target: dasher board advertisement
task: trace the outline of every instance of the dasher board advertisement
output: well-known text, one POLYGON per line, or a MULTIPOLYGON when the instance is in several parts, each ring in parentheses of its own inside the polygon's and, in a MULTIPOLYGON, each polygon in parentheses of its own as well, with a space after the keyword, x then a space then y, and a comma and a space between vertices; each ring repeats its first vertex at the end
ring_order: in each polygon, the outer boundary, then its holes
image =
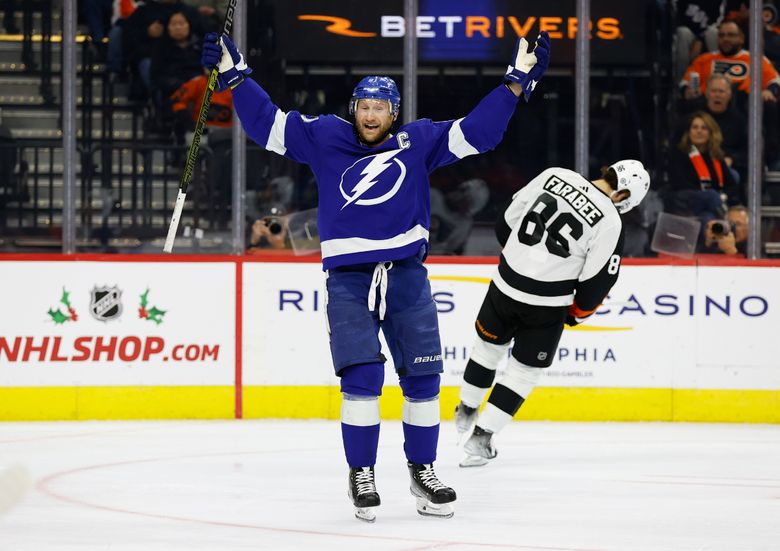
MULTIPOLYGON (((565 330, 552 366, 545 370, 540 386, 554 387, 744 389, 768 390, 780 388, 780 340, 773 336, 774 328, 780 327, 780 289, 774 284, 780 276, 780 268, 657 266, 622 266, 619 280, 599 310, 586 324, 565 330)), ((244 263, 244 384, 249 385, 337 385, 333 371, 326 330, 324 276, 319 264, 244 263)), ((475 338, 474 323, 495 265, 428 263, 429 277, 438 309, 445 371, 441 382, 445 386, 458 386, 475 338)), ((388 358, 386 384, 396 384, 390 354, 384 349, 388 358)))
POLYGON ((0 386, 14 387, 107 386, 156 386, 232 385, 235 379, 235 269, 235 263, 183 262, 158 262, 20 261, 2 263, 3 275, 0 296, 3 312, 0 318, 0 386))

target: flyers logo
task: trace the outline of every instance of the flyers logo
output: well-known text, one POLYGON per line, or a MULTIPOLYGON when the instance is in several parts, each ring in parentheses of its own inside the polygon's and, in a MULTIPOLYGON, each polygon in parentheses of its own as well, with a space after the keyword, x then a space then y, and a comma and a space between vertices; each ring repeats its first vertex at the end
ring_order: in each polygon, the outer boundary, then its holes
POLYGON ((713 73, 723 73, 730 77, 730 78, 740 80, 746 78, 748 71, 748 64, 742 61, 735 61, 715 60, 713 67, 713 73))
POLYGON ((352 22, 345 18, 323 15, 299 15, 298 19, 302 21, 319 21, 331 23, 324 29, 328 32, 343 36, 352 37, 374 37, 378 34, 374 32, 365 32, 353 30, 351 28, 352 22))

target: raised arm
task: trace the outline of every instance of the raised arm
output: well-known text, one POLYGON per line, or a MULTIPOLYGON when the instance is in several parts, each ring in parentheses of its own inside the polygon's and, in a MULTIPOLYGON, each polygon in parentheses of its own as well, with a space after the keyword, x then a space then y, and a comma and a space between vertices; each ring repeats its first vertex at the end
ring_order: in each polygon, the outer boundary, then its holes
POLYGON ((518 39, 514 55, 505 75, 503 84, 492 91, 466 116, 460 119, 442 122, 430 123, 431 141, 432 146, 428 158, 428 166, 430 170, 452 163, 467 156, 492 150, 501 140, 516 107, 518 98, 521 94, 528 100, 549 64, 550 48, 549 35, 545 32, 541 32, 532 51, 528 52, 528 42, 523 38, 518 39))
POLYGON ((241 53, 226 35, 220 37, 215 33, 209 33, 204 37, 202 63, 208 69, 218 68, 219 72, 216 86, 217 90, 231 89, 236 112, 247 135, 254 141, 266 149, 288 157, 296 161, 306 163, 310 162, 308 153, 315 144, 315 135, 317 127, 317 118, 303 117, 296 110, 286 113, 276 106, 266 92, 255 81, 247 77, 253 71, 247 65, 241 53))

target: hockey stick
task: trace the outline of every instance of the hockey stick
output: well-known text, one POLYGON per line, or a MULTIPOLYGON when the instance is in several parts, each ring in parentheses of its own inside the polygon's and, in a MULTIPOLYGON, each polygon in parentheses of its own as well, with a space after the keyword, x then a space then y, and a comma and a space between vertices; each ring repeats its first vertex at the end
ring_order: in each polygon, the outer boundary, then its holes
MULTIPOLYGON (((207 117, 212 95, 215 88, 219 69, 215 66, 211 72, 201 105, 192 140, 190 144, 186 158, 184 170, 180 179, 178 193, 163 250, 167 253, 171 253, 179 224, 188 187, 191 181, 202 135, 207 117)), ((229 34, 233 23, 233 17, 238 0, 230 0, 227 10, 221 34, 229 34)))

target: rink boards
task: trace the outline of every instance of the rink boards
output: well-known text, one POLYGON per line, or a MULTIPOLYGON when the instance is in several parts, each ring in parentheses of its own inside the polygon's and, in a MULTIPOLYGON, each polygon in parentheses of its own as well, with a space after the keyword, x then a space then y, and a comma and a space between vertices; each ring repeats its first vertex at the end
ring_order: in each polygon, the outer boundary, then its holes
MULTIPOLYGON (((0 255, 0 305, 0 420, 218 418, 339 418, 338 380, 332 371, 324 312, 324 276, 317 259, 294 257, 76 256, 0 255)), ((735 261, 711 265, 689 262, 636 261, 623 266, 618 284, 589 324, 565 331, 555 361, 517 417, 527 419, 574 420, 660 420, 780 423, 780 340, 775 333, 780 321, 780 263, 735 261)), ((442 380, 442 418, 451 418, 458 393, 457 389, 474 337, 473 322, 496 264, 493 258, 430 259, 429 274, 439 313, 445 371, 442 380)), ((383 418, 400 419, 402 399, 390 360, 381 404, 383 418)))

